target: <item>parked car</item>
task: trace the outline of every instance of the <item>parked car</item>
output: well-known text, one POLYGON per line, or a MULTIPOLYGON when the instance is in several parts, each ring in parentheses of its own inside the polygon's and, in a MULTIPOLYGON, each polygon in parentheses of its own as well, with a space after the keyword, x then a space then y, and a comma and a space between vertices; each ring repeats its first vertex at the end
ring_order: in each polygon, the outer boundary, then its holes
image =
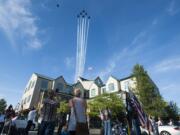
MULTIPOLYGON (((17 129, 18 128, 24 128, 22 129, 26 128, 28 122, 26 117, 22 116, 16 116, 16 117, 12 119, 12 125, 15 125, 17 129)), ((31 128, 31 130, 35 130, 38 126, 38 122, 34 122, 31 128)))
POLYGON ((23 116, 17 116, 13 118, 12 121, 12 126, 14 126, 18 129, 25 129, 27 125, 27 119, 23 116))
MULTIPOLYGON (((180 127, 178 126, 163 125, 158 127, 159 131, 159 134, 162 135, 180 135, 180 127)), ((141 134, 144 135, 148 135, 148 131, 146 129, 142 128, 141 129, 141 134)))
POLYGON ((160 135, 180 135, 180 127, 179 126, 175 126, 163 125, 164 126, 159 126, 159 131, 160 135))

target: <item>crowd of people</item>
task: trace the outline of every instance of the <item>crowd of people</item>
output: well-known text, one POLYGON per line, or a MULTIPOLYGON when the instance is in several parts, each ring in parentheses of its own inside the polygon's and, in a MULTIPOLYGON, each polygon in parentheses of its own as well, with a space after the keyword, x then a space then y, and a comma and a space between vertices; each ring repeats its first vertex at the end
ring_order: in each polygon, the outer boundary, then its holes
MULTIPOLYGON (((57 97, 56 92, 52 91, 49 91, 47 97, 46 96, 42 102, 42 106, 40 110, 36 110, 33 106, 30 110, 27 116, 27 124, 23 133, 23 135, 28 135, 28 133, 31 129, 36 127, 37 125, 37 118, 38 120, 38 135, 53 135, 54 133, 55 126, 57 125, 57 109, 59 106, 59 102, 56 97, 57 97)), ((70 114, 65 116, 63 121, 62 119, 58 120, 61 121, 59 125, 58 134, 59 135, 89 135, 89 124, 87 120, 87 114, 86 112, 87 108, 87 104, 85 99, 81 98, 81 92, 79 89, 75 89, 74 92, 74 97, 71 99, 69 101, 70 114)), ((21 113, 17 114, 15 112, 12 105, 11 105, 4 111, 5 112, 0 114, 0 133, 5 133, 9 135, 18 135, 17 129, 13 123, 14 118, 20 115, 22 115, 21 113)), ((111 135, 113 134, 112 117, 112 113, 110 109, 109 108, 105 108, 102 110, 98 110, 100 111, 100 115, 99 116, 102 122, 102 129, 103 129, 101 133, 103 135, 111 135)), ((156 122, 154 117, 149 117, 151 123, 153 128, 153 135, 159 135, 158 128, 158 126, 164 125, 160 117, 157 122, 156 122)), ((133 128, 133 124, 138 125, 136 120, 132 119, 132 126, 130 123, 128 128, 128 119, 134 115, 130 114, 130 116, 125 119, 126 127, 126 133, 129 134, 134 135, 131 133, 129 133, 129 128, 133 128)), ((121 131, 120 135, 123 134, 123 127, 120 127, 121 131)), ((171 118, 169 124, 169 125, 173 125, 173 122, 171 118)), ((140 131, 136 131, 137 135, 140 135, 140 131)), ((135 128, 136 130, 140 129, 139 128, 135 128)), ((119 132, 120 132, 119 126, 118 128, 119 132)))
MULTIPOLYGON (((24 132, 23 131, 23 135, 28 135, 28 133, 31 129, 35 127, 37 122, 36 123, 37 118, 39 123, 38 128, 38 135, 52 135, 54 134, 54 130, 57 123, 57 109, 59 106, 59 102, 56 97, 57 97, 56 92, 52 91, 49 91, 47 95, 44 99, 42 103, 42 107, 41 107, 40 111, 36 110, 33 106, 30 110, 27 116, 27 125, 24 132)), ((87 104, 85 99, 81 98, 81 91, 77 88, 74 92, 74 96, 70 101, 69 99, 70 116, 68 116, 62 126, 62 121, 59 125, 59 135, 89 135, 89 131, 87 121, 87 117, 86 112, 87 108, 87 104)), ((0 133, 5 133, 9 135, 17 135, 18 133, 16 128, 14 124, 13 123, 13 119, 18 116, 23 114, 20 113, 16 114, 14 110, 12 105, 10 105, 6 111, 2 114, 0 116, 0 133)))

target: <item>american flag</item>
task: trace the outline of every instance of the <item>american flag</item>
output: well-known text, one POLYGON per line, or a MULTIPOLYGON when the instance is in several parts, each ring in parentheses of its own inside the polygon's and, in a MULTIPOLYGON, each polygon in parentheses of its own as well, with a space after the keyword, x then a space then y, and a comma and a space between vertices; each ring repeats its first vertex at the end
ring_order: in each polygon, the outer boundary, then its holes
POLYGON ((142 127, 146 128, 148 131, 152 131, 153 129, 152 125, 147 115, 144 111, 140 103, 137 98, 131 90, 129 93, 129 99, 128 101, 130 105, 137 114, 139 121, 142 127))

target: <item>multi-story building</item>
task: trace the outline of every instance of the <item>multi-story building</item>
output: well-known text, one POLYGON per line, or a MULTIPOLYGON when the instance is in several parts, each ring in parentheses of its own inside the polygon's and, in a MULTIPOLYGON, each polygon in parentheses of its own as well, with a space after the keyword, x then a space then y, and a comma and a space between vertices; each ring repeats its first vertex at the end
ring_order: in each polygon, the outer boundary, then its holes
POLYGON ((22 97, 21 104, 21 109, 26 110, 24 109, 29 109, 31 107, 36 106, 37 102, 38 103, 40 95, 40 93, 42 90, 46 90, 51 88, 53 84, 53 79, 36 73, 33 73, 29 81, 26 86, 22 97))
MULTIPOLYGON (((79 77, 76 83, 72 84, 67 83, 63 77, 63 76, 58 77, 55 79, 42 75, 35 73, 33 73, 25 88, 22 98, 21 103, 21 109, 25 110, 30 108, 34 106, 37 107, 42 95, 42 91, 47 91, 45 90, 51 89, 62 94, 64 93, 70 95, 74 94, 73 93, 73 89, 77 88, 81 90, 82 94, 81 97, 88 99, 94 98, 95 97, 104 93, 117 93, 124 99, 123 95, 123 91, 136 90, 136 79, 134 76, 130 76, 125 78, 119 79, 113 76, 110 76, 107 80, 105 84, 104 84, 102 80, 98 77, 93 80, 89 80, 81 77, 79 77)), ((154 85, 157 92, 158 94, 159 92, 158 88, 155 84, 151 79, 149 76, 150 82, 154 85)))
POLYGON ((55 90, 58 92, 61 92, 69 94, 72 93, 73 87, 71 85, 67 84, 63 77, 64 76, 61 76, 55 79, 42 75, 41 75, 37 73, 33 73, 25 88, 22 98, 20 108, 24 110, 28 109, 32 107, 37 107, 42 95, 41 91, 45 91, 50 89, 55 90))

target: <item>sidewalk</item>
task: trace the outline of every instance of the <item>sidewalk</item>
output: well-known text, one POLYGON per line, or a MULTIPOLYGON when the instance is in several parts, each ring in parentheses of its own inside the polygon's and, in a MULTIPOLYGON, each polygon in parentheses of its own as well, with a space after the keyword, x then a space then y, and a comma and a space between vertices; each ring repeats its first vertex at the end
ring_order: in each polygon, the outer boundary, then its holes
MULTIPOLYGON (((90 135, 100 135, 100 129, 90 129, 90 135)), ((37 131, 29 131, 29 135, 37 135, 37 131)), ((54 135, 57 135, 57 132, 55 131, 54 135)))

